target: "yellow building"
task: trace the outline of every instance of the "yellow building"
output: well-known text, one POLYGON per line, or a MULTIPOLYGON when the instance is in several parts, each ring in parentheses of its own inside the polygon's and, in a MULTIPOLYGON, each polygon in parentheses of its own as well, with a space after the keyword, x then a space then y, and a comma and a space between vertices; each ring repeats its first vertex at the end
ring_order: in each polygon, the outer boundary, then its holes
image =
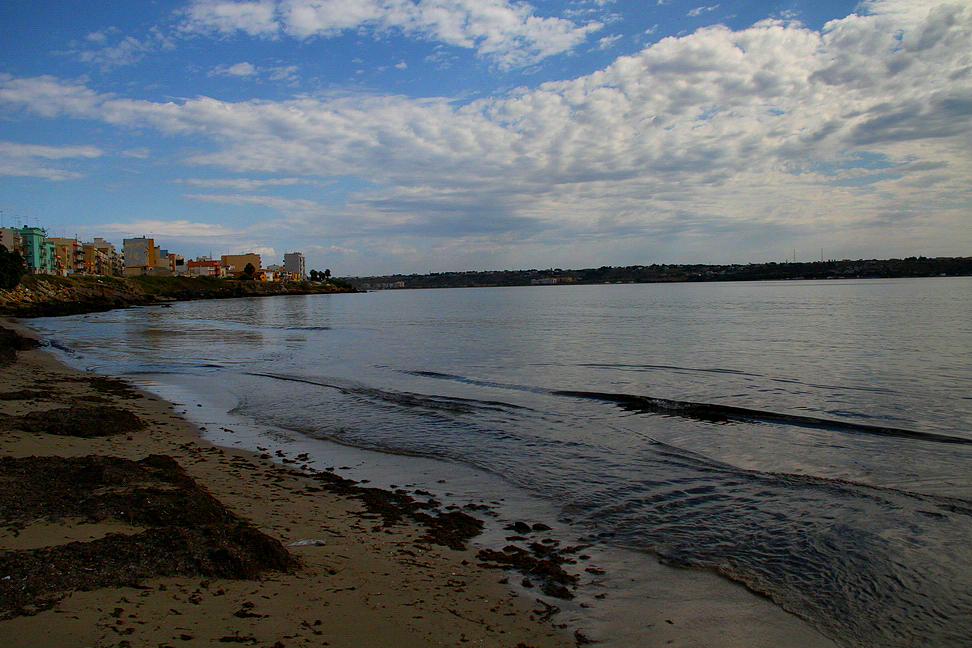
POLYGON ((84 255, 81 242, 75 238, 48 237, 47 240, 54 243, 57 262, 57 268, 59 273, 63 276, 74 274, 80 274, 84 272, 84 255))
POLYGON ((248 263, 252 264, 256 273, 255 277, 259 275, 262 269, 260 255, 255 253, 237 255, 223 255, 220 260, 220 265, 225 271, 227 277, 238 278, 243 273, 248 263))

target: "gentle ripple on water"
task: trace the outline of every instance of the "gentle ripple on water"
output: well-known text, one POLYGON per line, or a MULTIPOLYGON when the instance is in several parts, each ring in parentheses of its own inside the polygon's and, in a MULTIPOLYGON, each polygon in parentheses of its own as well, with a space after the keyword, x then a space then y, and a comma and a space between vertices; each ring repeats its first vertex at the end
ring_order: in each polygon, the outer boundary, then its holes
POLYGON ((851 646, 966 646, 972 637, 972 462, 972 279, 572 287, 422 291, 194 303, 34 322, 44 332, 78 351, 76 361, 113 373, 172 372, 197 375, 241 398, 237 414, 263 424, 367 448, 448 459, 489 471, 560 506, 564 517, 623 546, 657 553, 673 564, 714 569, 766 595, 851 646))

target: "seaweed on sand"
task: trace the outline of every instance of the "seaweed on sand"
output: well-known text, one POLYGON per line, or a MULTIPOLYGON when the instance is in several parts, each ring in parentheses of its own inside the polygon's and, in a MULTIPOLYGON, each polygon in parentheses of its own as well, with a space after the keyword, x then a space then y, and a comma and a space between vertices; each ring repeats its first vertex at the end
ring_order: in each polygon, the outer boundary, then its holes
POLYGON ((84 520, 89 522, 116 521, 148 529, 134 534, 112 533, 92 542, 75 542, 37 549, 0 552, 0 620, 49 609, 68 592, 135 585, 149 578, 179 575, 250 579, 267 570, 290 571, 297 562, 280 543, 232 514, 221 503, 196 485, 173 458, 163 455, 151 455, 140 461, 105 456, 0 458, 0 524, 15 532, 32 521, 84 520))

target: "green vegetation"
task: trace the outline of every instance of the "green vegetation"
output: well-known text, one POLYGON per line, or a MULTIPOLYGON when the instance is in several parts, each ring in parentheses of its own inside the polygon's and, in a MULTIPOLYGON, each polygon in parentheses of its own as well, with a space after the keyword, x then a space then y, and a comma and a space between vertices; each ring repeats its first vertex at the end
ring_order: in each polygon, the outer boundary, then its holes
POLYGON ((0 289, 11 289, 17 286, 25 272, 25 265, 19 251, 9 252, 5 246, 0 245, 0 289))
POLYGON ((128 279, 140 288, 145 293, 151 295, 161 295, 175 291, 182 292, 205 292, 223 288, 227 288, 231 285, 231 281, 210 277, 170 277, 148 276, 136 276, 128 279))

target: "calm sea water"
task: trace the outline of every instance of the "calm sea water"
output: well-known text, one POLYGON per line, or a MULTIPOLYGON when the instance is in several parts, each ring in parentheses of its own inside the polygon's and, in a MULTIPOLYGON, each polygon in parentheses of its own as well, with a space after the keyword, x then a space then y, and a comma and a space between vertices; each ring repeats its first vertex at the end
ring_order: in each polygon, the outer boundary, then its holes
POLYGON ((259 426, 391 453, 431 457, 484 470, 556 507, 562 519, 609 543, 656 554, 674 565, 711 568, 764 594, 835 639, 852 646, 966 646, 972 643, 972 278, 586 286, 407 291, 198 302, 32 321, 32 326, 70 350, 71 362, 116 375, 150 375, 160 384, 192 384, 198 392, 233 396, 234 414, 259 426))

